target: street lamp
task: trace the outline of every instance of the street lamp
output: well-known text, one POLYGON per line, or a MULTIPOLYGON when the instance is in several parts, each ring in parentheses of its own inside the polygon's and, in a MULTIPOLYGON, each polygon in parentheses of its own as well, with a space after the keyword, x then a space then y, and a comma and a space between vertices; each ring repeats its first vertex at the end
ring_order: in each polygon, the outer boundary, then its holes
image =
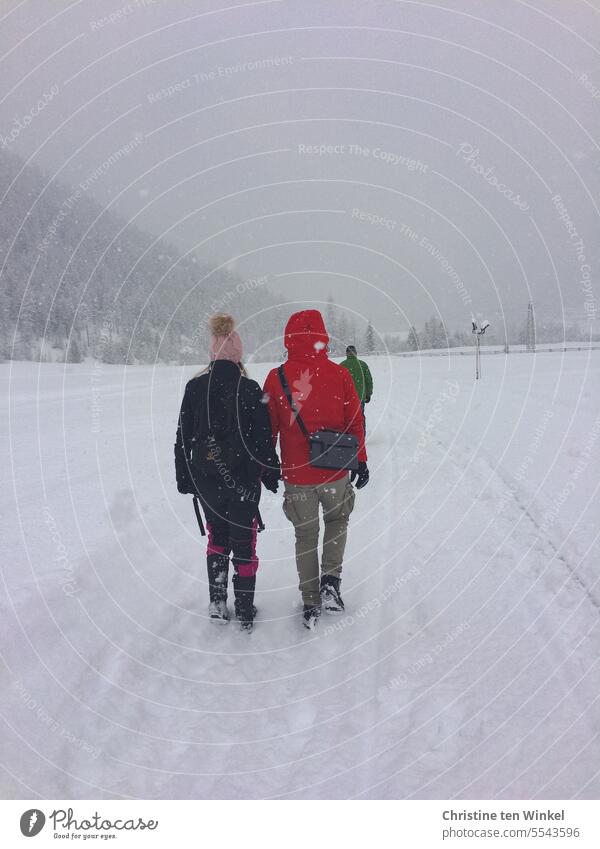
POLYGON ((490 325, 490 321, 484 320, 479 327, 474 316, 472 316, 472 334, 475 334, 476 338, 476 372, 475 376, 476 380, 480 378, 481 374, 480 347, 480 339, 490 325))

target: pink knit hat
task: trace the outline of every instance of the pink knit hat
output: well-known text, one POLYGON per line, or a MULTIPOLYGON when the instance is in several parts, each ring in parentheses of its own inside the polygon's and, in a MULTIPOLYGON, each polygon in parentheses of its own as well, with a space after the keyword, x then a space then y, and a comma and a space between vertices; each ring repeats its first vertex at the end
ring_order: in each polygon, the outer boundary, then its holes
POLYGON ((241 339, 235 328, 235 319, 230 315, 221 313, 217 313, 210 318, 209 323, 209 327, 211 334, 210 353, 211 361, 218 360, 228 360, 238 364, 242 361, 243 353, 243 348, 241 339))

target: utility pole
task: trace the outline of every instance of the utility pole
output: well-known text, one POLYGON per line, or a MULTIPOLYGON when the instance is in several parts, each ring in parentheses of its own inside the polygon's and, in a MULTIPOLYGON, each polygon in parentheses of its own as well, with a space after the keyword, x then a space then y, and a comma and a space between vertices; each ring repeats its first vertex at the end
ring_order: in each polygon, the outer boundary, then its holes
POLYGON ((474 316, 472 316, 472 334, 475 334, 476 338, 476 355, 475 360, 476 370, 475 379, 477 380, 481 378, 480 339, 490 325, 490 322, 486 320, 482 322, 481 326, 478 326, 477 322, 474 316))
POLYGON ((526 337, 526 351, 535 353, 536 349, 536 335, 534 314, 532 302, 529 302, 528 307, 527 314, 526 337))

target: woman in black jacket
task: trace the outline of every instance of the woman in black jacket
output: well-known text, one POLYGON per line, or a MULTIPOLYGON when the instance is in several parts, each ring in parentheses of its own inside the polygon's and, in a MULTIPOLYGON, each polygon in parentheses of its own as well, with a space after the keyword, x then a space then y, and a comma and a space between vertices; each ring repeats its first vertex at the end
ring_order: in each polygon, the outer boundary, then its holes
POLYGON ((230 552, 234 568, 233 583, 236 616, 243 630, 251 631, 255 614, 254 595, 258 559, 256 555, 256 539, 261 483, 276 493, 280 474, 279 460, 275 450, 267 408, 259 385, 246 376, 242 363, 242 344, 231 316, 218 313, 210 319, 211 341, 211 365, 187 383, 181 408, 175 446, 175 463, 178 492, 196 495, 202 503, 208 532, 207 561, 210 600, 209 615, 211 621, 224 624, 228 621, 227 592, 230 552))

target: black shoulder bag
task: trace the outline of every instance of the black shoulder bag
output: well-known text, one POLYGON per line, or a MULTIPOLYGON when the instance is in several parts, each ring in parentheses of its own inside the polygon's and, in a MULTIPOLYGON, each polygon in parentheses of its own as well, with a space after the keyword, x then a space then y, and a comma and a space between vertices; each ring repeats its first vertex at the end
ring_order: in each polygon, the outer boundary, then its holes
POLYGON ((326 469, 341 470, 345 469, 352 470, 358 469, 358 460, 359 442, 356 436, 350 433, 324 429, 309 433, 301 417, 298 409, 293 399, 285 374, 283 364, 278 369, 278 374, 284 393, 293 412, 297 423, 309 444, 309 464, 314 467, 326 469))

